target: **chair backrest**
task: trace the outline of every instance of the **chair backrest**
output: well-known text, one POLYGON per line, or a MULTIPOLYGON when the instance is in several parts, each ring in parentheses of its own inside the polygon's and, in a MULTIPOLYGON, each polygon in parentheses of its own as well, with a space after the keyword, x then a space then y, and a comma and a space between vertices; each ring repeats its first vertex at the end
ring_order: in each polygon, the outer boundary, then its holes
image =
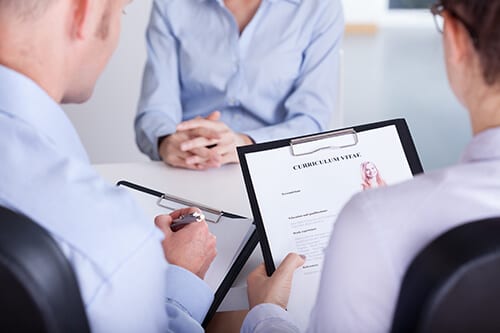
POLYGON ((59 247, 48 233, 41 227, 24 216, 13 212, 0 206, 0 332, 40 332, 61 333, 65 332, 80 333, 90 332, 88 323, 77 281, 71 266, 59 247))
POLYGON ((392 332, 419 333, 444 332, 448 333, 461 332, 500 332, 500 218, 493 218, 470 223, 454 228, 436 239, 419 253, 408 269, 403 281, 393 321, 392 332))

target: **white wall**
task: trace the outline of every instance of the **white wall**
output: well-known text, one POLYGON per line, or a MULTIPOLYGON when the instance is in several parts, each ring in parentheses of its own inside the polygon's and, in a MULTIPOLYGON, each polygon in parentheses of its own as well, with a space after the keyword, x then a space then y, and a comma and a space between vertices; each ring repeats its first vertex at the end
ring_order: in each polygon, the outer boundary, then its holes
POLYGON ((146 160, 146 157, 139 152, 134 141, 133 121, 139 96, 143 69, 146 57, 145 42, 145 30, 149 17, 152 0, 141 0, 132 2, 127 9, 127 14, 123 17, 122 36, 119 46, 109 65, 98 82, 94 95, 90 101, 81 105, 69 105, 63 106, 76 128, 93 163, 128 162, 146 160))
POLYGON ((343 0, 344 11, 347 24, 348 23, 356 24, 373 23, 378 23, 381 19, 386 11, 386 9, 388 6, 388 0, 343 0))
POLYGON ((342 0, 344 8, 346 20, 348 24, 368 24, 373 23, 383 27, 408 27, 425 28, 434 27, 434 24, 432 16, 428 10, 389 10, 389 0, 342 0))

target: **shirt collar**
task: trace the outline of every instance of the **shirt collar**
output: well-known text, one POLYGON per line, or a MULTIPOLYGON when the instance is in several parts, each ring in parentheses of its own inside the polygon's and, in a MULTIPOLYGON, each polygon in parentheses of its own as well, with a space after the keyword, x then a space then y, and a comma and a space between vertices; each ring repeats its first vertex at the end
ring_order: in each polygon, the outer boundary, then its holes
POLYGON ((73 126, 59 104, 54 101, 42 88, 29 78, 6 67, 0 65, 0 112, 3 112, 28 124, 36 130, 44 135, 65 155, 77 158, 88 163, 88 157, 73 126))
POLYGON ((481 132, 476 135, 468 145, 465 150, 462 156, 462 162, 465 163, 480 161, 500 159, 500 127, 496 127, 481 132))

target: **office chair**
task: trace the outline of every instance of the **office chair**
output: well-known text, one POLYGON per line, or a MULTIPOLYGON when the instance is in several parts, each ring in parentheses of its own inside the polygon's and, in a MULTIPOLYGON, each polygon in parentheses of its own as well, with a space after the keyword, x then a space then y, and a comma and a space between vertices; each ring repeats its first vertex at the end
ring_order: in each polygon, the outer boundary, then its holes
POLYGON ((61 250, 49 234, 42 228, 28 218, 0 206, 0 332, 10 332, 85 333, 90 331, 78 285, 72 268, 61 250))
POLYGON ((500 218, 492 218, 466 224, 452 229, 436 239, 419 253, 408 269, 403 281, 393 320, 392 333, 404 332, 409 333, 413 332, 426 333, 443 332, 447 333, 464 332, 500 332, 500 218))

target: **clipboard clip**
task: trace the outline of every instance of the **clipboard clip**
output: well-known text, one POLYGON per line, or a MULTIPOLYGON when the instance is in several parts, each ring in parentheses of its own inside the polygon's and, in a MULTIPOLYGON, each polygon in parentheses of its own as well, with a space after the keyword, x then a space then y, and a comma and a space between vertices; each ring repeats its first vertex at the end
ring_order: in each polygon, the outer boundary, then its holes
POLYGON ((303 156, 313 154, 319 151, 327 149, 341 149, 351 147, 357 145, 359 141, 358 135, 354 129, 347 129, 339 131, 323 133, 290 140, 290 144, 293 156, 303 156))
POLYGON ((199 208, 202 212, 205 217, 205 221, 212 223, 218 223, 223 215, 223 211, 218 210, 207 206, 170 195, 162 194, 157 201, 157 205, 161 207, 166 208, 170 210, 176 210, 185 207, 189 207, 193 206, 199 208))

